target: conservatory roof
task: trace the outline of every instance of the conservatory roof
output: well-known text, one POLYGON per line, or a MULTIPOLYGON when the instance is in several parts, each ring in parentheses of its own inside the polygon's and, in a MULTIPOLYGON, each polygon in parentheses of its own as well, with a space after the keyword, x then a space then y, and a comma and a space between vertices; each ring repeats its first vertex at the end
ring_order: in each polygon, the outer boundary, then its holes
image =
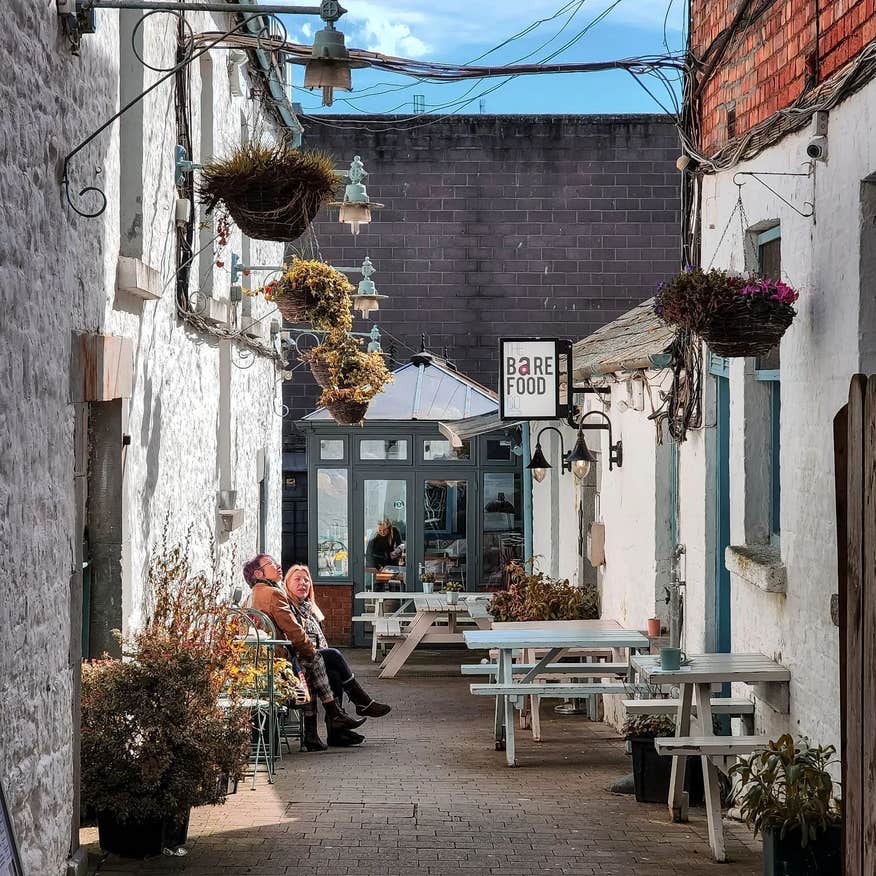
MULTIPOLYGON (((413 356, 409 362, 392 372, 394 380, 370 402, 365 422, 380 420, 419 420, 432 421, 459 420, 478 415, 493 413, 498 410, 498 399, 495 393, 455 369, 439 357, 426 353, 413 356)), ((325 408, 320 408, 304 417, 308 421, 331 421, 331 416, 325 408)))

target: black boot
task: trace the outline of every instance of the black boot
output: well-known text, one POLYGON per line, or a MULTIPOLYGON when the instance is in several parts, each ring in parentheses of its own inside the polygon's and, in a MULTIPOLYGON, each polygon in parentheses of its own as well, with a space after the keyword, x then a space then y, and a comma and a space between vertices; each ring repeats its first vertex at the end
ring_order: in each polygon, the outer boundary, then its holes
POLYGON ((325 711, 327 725, 336 730, 340 729, 351 730, 360 726, 365 722, 365 718, 357 719, 346 714, 338 705, 336 701, 332 701, 323 703, 325 711))
POLYGON ((356 679, 353 678, 345 684, 344 688, 350 699, 356 706, 356 711, 358 715, 369 717, 381 717, 387 714, 391 711, 391 706, 387 704, 379 703, 369 696, 356 679))
POLYGON ((365 737, 351 730, 340 729, 334 728, 327 716, 326 718, 327 741, 329 746, 334 747, 349 747, 359 745, 365 740, 365 737))
POLYGON ((303 716, 303 730, 302 745, 308 751, 321 751, 326 750, 328 746, 320 739, 318 732, 318 722, 317 715, 314 711, 313 715, 306 712, 303 716))

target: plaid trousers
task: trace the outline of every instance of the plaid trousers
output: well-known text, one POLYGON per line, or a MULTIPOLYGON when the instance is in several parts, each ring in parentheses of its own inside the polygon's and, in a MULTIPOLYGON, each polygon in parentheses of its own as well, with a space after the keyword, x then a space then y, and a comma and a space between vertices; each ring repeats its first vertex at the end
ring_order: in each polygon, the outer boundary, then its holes
POLYGON ((299 657, 299 662, 311 691, 311 701, 303 710, 309 714, 314 714, 317 708, 316 703, 317 698, 322 702, 333 699, 334 695, 331 689, 324 659, 321 653, 317 652, 311 660, 305 660, 299 657))

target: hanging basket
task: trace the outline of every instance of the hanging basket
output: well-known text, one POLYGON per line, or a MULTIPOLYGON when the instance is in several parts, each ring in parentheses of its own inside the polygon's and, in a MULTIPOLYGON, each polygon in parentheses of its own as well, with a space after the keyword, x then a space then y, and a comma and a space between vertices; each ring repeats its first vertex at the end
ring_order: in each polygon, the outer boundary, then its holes
POLYGON ((331 385, 331 373, 327 362, 321 358, 315 357, 308 360, 310 369, 315 381, 321 388, 325 388, 331 385))
POLYGON ((367 412, 368 406, 368 402, 362 402, 350 400, 339 400, 326 405, 327 409, 337 423, 343 425, 355 425, 361 422, 367 412))
POLYGON ((778 344, 796 315, 794 308, 788 304, 753 296, 736 296, 732 301, 721 306, 701 328, 699 334, 715 355, 729 358, 765 355, 778 344))
POLYGON ((211 163, 203 168, 199 190, 200 198, 210 212, 221 202, 243 233, 254 239, 290 242, 296 240, 305 232, 323 204, 331 200, 339 181, 330 158, 321 153, 300 151, 283 146, 269 147, 254 143, 241 147, 228 159, 211 163))
POLYGON ((312 305, 311 296, 303 289, 299 289, 289 286, 285 286, 282 294, 274 299, 275 304, 286 322, 295 324, 305 322, 308 308, 312 305))

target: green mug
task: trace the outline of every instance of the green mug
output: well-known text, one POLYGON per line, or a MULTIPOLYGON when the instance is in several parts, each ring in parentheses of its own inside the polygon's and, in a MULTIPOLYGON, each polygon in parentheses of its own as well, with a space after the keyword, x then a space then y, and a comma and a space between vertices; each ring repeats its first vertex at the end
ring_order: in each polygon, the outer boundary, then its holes
POLYGON ((670 671, 679 670, 682 665, 689 662, 686 654, 682 649, 673 647, 664 647, 660 649, 660 659, 661 669, 670 671))

